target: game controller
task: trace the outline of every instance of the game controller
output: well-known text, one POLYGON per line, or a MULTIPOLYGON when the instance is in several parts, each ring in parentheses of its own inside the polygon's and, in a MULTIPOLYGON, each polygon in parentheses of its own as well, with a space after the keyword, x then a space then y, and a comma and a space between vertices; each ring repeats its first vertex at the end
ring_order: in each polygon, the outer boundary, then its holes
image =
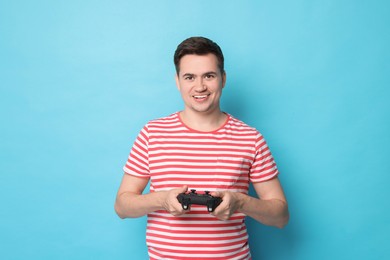
POLYGON ((192 204, 199 205, 206 205, 208 212, 213 212, 218 205, 223 201, 220 197, 215 197, 211 195, 209 191, 205 191, 205 193, 203 194, 198 194, 197 195, 196 190, 192 189, 190 193, 182 193, 177 196, 178 201, 181 203, 184 210, 188 210, 192 204))

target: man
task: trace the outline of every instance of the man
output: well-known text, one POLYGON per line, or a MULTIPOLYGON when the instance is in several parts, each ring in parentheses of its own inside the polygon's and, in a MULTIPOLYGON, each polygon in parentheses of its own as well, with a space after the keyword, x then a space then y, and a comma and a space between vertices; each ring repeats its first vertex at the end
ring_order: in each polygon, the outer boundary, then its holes
POLYGON ((263 137, 258 131, 220 109, 220 99, 226 80, 223 55, 219 46, 211 40, 201 37, 192 37, 184 41, 178 46, 174 56, 176 71, 176 84, 184 102, 184 109, 169 116, 151 121, 142 129, 134 144, 124 169, 125 173, 118 192, 115 207, 117 214, 122 218, 133 218, 148 215, 146 240, 150 259, 251 259, 248 241, 248 236, 244 220, 246 215, 264 224, 281 228, 287 224, 289 217, 287 204, 283 190, 277 176, 278 172, 275 162, 263 137), (222 198, 221 204, 212 212, 208 212, 206 206, 194 205, 185 211, 176 197, 181 193, 185 193, 189 189, 195 189, 199 193, 210 191, 211 195, 222 198), (248 196, 249 181, 253 183, 254 188, 259 198, 248 196), (150 180, 150 193, 142 193, 150 180))

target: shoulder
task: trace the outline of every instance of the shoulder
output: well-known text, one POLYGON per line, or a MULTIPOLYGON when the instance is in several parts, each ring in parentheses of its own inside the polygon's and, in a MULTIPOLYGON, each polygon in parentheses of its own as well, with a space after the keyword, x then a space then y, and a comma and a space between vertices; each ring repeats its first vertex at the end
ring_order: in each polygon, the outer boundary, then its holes
POLYGON ((180 120, 178 116, 178 111, 174 113, 164 117, 162 117, 155 119, 150 120, 145 126, 144 129, 147 129, 148 132, 163 131, 171 131, 175 129, 179 129, 181 128, 181 124, 180 120))
POLYGON ((233 130, 235 130, 241 132, 245 132, 249 134, 257 135, 261 135, 259 131, 254 127, 233 116, 229 114, 228 115, 230 119, 229 122, 229 127, 233 130))
POLYGON ((173 122, 178 120, 177 112, 171 114, 170 115, 158 118, 153 119, 148 121, 147 125, 154 124, 162 123, 166 123, 173 122))

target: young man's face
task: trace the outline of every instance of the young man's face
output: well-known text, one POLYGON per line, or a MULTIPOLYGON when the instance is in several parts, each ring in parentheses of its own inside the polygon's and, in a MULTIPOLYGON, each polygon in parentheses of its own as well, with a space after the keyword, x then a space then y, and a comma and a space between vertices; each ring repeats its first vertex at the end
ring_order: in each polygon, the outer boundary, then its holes
POLYGON ((188 111, 209 114, 216 112, 220 112, 220 99, 226 79, 226 75, 219 70, 217 57, 213 54, 209 54, 205 55, 186 55, 181 58, 179 66, 179 73, 176 77, 176 83, 184 101, 185 105, 185 110, 188 111))

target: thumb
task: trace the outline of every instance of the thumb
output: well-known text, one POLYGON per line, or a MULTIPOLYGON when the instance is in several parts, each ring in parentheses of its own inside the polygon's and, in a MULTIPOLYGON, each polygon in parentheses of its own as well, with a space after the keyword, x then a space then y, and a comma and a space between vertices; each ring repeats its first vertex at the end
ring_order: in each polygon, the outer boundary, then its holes
POLYGON ((183 193, 187 192, 188 188, 188 187, 189 186, 186 185, 182 186, 180 189, 179 187, 179 192, 182 193, 183 193))
POLYGON ((223 193, 219 191, 213 191, 215 192, 211 192, 210 195, 214 197, 222 197, 223 193))

